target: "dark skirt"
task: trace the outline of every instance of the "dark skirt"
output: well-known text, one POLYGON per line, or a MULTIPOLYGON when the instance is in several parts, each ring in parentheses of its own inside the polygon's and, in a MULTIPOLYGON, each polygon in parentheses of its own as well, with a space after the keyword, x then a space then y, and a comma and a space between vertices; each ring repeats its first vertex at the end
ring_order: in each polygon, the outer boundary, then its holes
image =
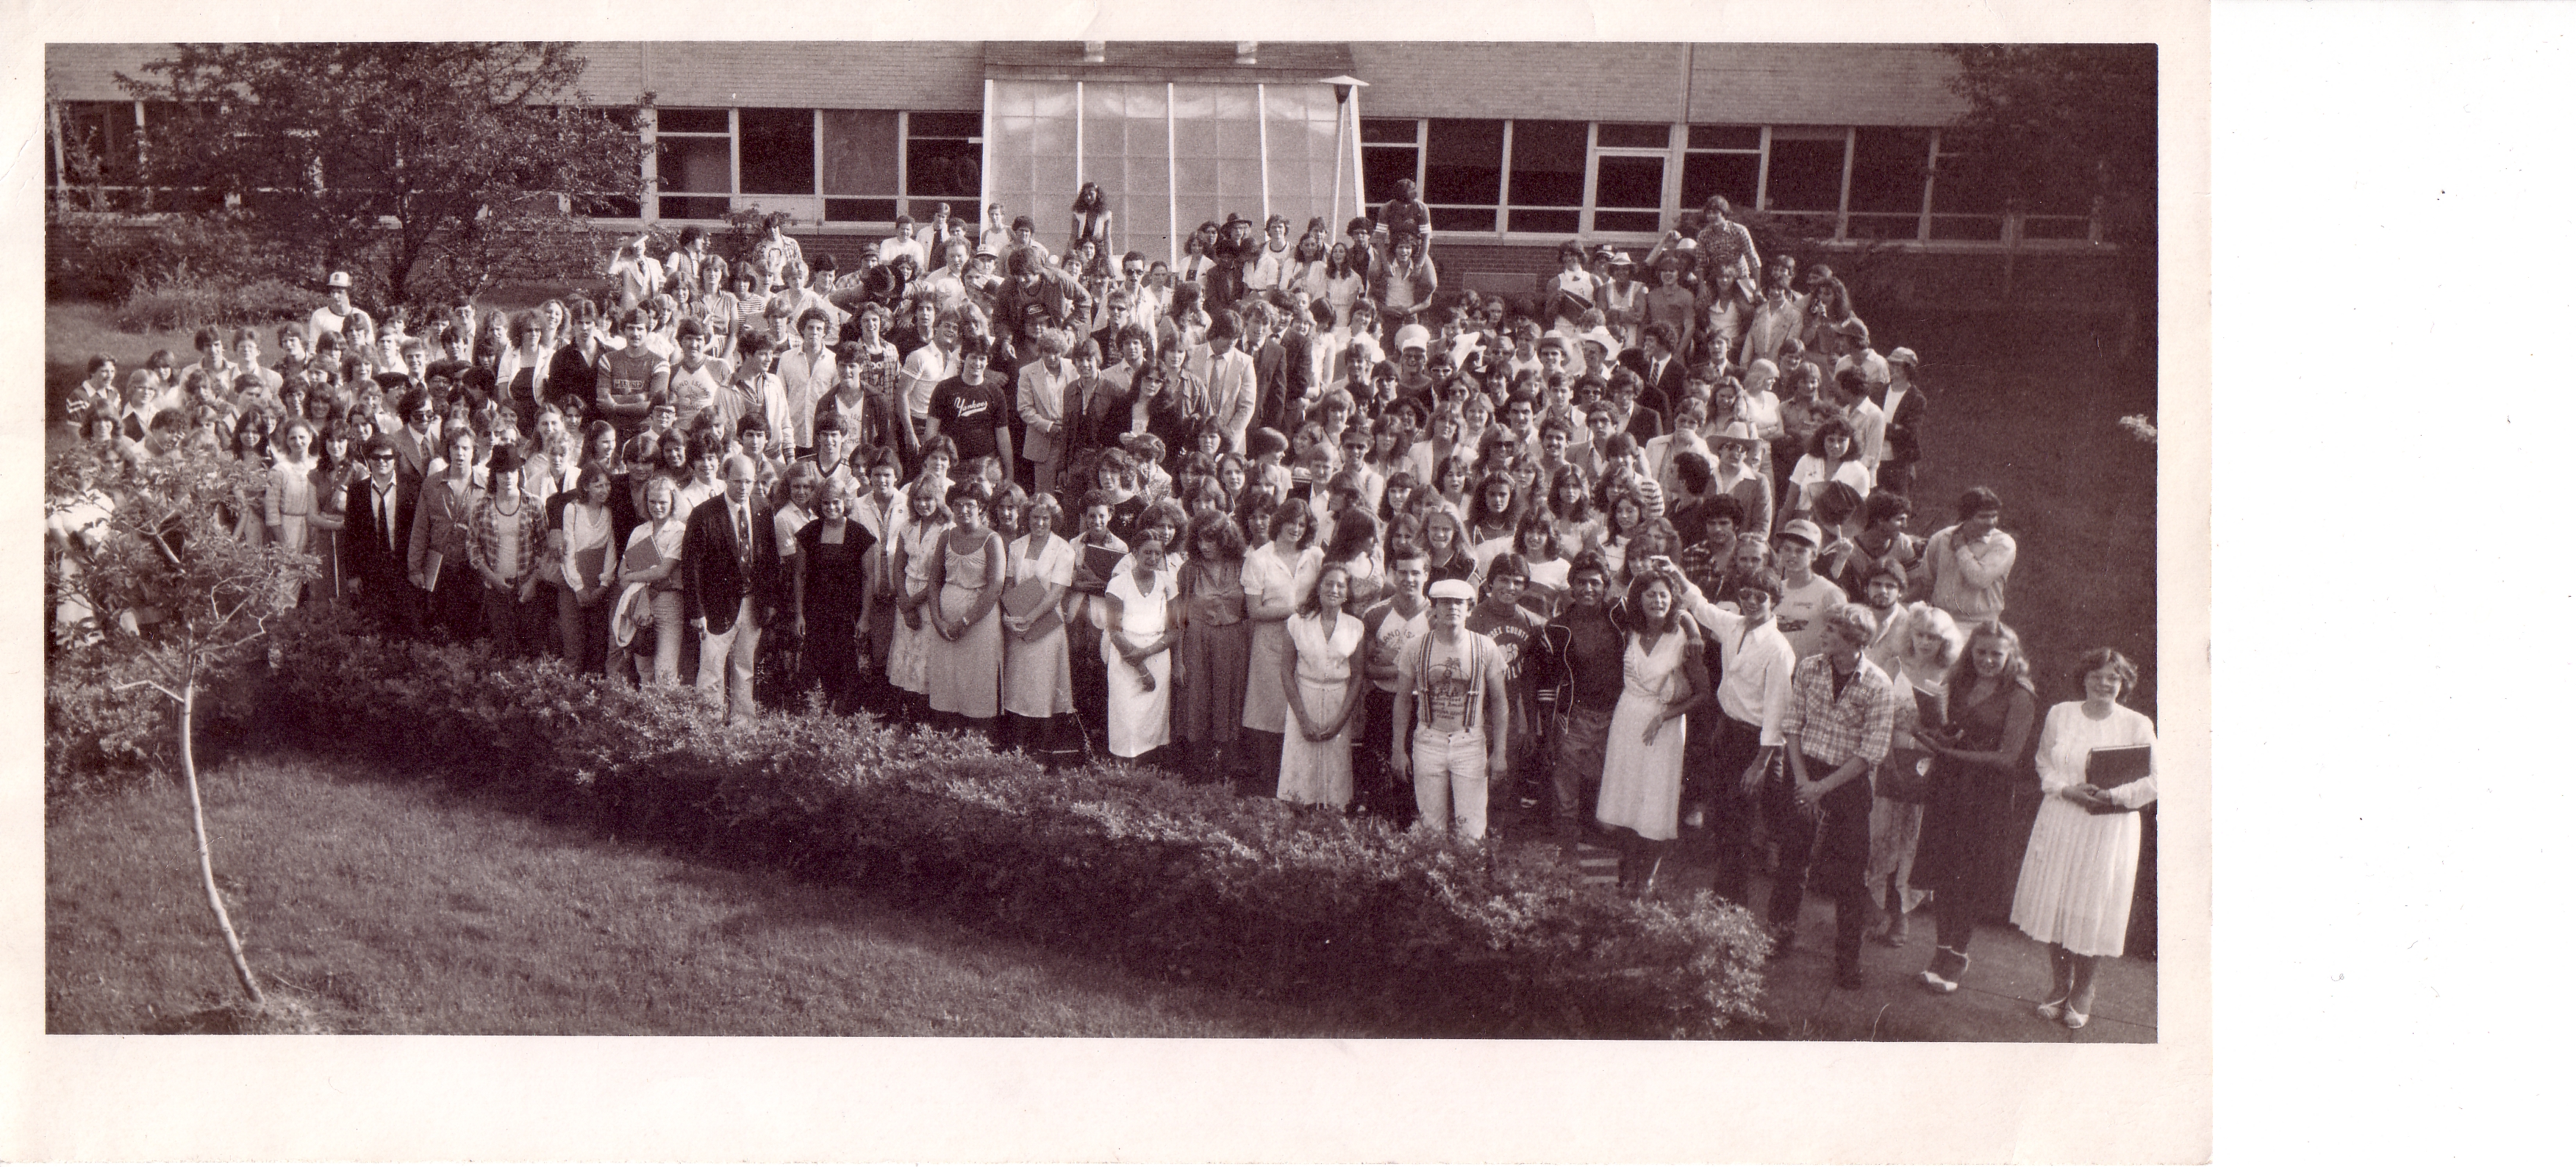
POLYGON ((1913 886, 1935 890, 1979 878, 1994 840, 2003 833, 2010 808, 2009 774, 1989 767, 1957 763, 1945 757, 1934 758, 1911 880, 1913 886))
POLYGON ((1213 626, 1193 623, 1184 629, 1180 649, 1186 680, 1175 688, 1179 738, 1194 742, 1232 742, 1241 726, 1250 659, 1251 621, 1239 621, 1231 625, 1213 626))

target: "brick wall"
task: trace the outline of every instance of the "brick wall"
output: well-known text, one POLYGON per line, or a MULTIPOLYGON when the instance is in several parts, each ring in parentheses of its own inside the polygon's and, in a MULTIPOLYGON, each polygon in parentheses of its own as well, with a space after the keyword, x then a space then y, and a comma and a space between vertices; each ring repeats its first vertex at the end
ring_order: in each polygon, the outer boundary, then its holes
POLYGON ((1418 117, 1517 117, 1592 120, 1680 121, 1685 107, 1689 46, 1674 44, 1539 44, 1356 42, 1351 45, 1353 75, 1371 83, 1359 99, 1363 116, 1418 117))
POLYGON ((1964 111, 1965 104, 1948 90, 1947 81, 1957 72, 1950 56, 1941 47, 1925 45, 1865 45, 1704 44, 1692 46, 1688 118, 1693 123, 1924 126, 1944 125, 1964 111))
MULTIPOLYGON (((654 91, 658 104, 808 108, 975 110, 982 108, 982 45, 974 41, 930 42, 648 42, 615 46, 640 58, 632 91, 654 91)), ((604 79, 584 81, 595 95, 611 92, 604 79)), ((593 53, 595 74, 612 54, 593 53)))

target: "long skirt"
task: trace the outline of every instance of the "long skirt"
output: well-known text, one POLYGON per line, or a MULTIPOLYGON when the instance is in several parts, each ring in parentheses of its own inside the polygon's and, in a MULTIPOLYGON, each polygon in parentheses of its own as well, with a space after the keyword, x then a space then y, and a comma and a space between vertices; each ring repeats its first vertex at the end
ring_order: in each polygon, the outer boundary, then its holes
POLYGON ((1268 733, 1285 733, 1296 737, 1294 723, 1287 712, 1280 663, 1286 654, 1288 641, 1284 621, 1248 621, 1252 630, 1249 649, 1247 682, 1243 699, 1242 727, 1268 733))
POLYGON ((1021 717, 1044 718, 1073 712, 1068 636, 1061 623, 1053 630, 1029 640, 1018 639, 1005 632, 1002 703, 1004 711, 1021 717))
MULTIPOLYGON (((953 641, 945 640, 934 630, 928 630, 928 696, 933 711, 955 713, 969 718, 988 719, 1000 714, 1000 680, 1002 669, 1002 635, 998 604, 953 641)), ((943 616, 952 621, 960 619, 976 604, 977 590, 954 584, 943 586, 939 599, 943 616)))
POLYGON ((1648 840, 1671 840, 1678 836, 1678 806, 1688 718, 1678 718, 1663 723, 1651 745, 1642 740, 1646 726, 1662 713, 1662 703, 1653 697, 1624 692, 1615 710, 1604 750, 1604 769, 1596 816, 1603 825, 1626 827, 1648 840))
POLYGON ((1140 678, 1139 666, 1128 662, 1116 652, 1114 638, 1102 637, 1102 658, 1106 666, 1108 695, 1106 723, 1109 752, 1117 757, 1135 758, 1168 744, 1171 740, 1170 719, 1171 708, 1170 651, 1149 656, 1140 667, 1154 678, 1149 692, 1140 678))
POLYGON ((1179 737, 1192 742, 1232 743, 1244 723, 1244 703, 1251 642, 1251 623, 1243 621, 1219 627, 1193 624, 1184 629, 1181 646, 1186 681, 1179 696, 1179 737))
POLYGON ((2117 957, 2124 951, 2143 829, 2140 813, 2094 815, 2064 798, 2045 799, 2029 839, 2010 914, 2010 921, 2036 940, 2060 945, 2079 955, 2117 957))
POLYGON ((894 624, 891 646, 888 651, 887 666, 889 681, 899 689, 916 694, 927 694, 929 690, 929 642, 939 639, 936 631, 930 626, 929 612, 921 611, 921 627, 913 628, 907 619, 899 615, 894 624))
MULTIPOLYGON (((1322 742, 1308 742, 1291 715, 1288 719, 1282 750, 1277 798, 1286 802, 1348 807, 1353 795, 1352 745, 1354 717, 1337 735, 1322 742)), ((1299 697, 1311 716, 1324 717, 1340 706, 1350 688, 1347 681, 1314 681, 1298 678, 1299 697)))

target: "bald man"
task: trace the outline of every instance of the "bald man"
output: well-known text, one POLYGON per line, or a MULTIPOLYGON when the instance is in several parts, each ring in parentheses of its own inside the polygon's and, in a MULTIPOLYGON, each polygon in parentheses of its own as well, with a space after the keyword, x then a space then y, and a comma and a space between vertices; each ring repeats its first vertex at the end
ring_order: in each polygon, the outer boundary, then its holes
POLYGON ((722 493, 698 505, 689 516, 682 552, 683 604, 690 627, 702 637, 696 688, 716 710, 738 723, 750 721, 756 711, 751 684, 761 631, 776 614, 781 573, 776 540, 757 536, 774 528, 770 510, 752 490, 759 472, 752 458, 736 453, 722 462, 722 493))

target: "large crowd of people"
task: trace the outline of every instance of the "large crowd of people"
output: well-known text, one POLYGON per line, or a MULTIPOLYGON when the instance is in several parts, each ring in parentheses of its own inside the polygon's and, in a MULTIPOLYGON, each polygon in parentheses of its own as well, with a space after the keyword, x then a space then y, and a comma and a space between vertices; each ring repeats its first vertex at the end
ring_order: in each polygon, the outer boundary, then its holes
POLYGON ((97 457, 97 499, 58 499, 61 523, 112 504, 118 468, 195 445, 261 464, 269 489, 238 506, 237 535, 309 550, 322 565, 303 602, 355 605, 394 634, 491 644, 650 686, 691 684, 722 716, 808 701, 983 734, 1061 765, 1101 754, 1478 840, 1496 819, 1565 844, 1605 831, 1622 843, 1621 885, 1647 894, 1684 829, 1709 832, 1719 896, 1749 905, 1749 876, 1775 851, 1766 916, 1786 944, 1810 882, 1836 902, 1836 972, 1858 984, 1866 931, 1895 943, 1927 894, 1939 939, 1924 987, 1952 992, 1968 967, 1976 878, 2035 734, 2042 805, 2011 916, 2057 958, 2049 1016, 2080 1027, 2091 1009, 2092 961, 2121 952, 2152 770, 2116 748, 2153 743, 2146 718, 2118 704, 2137 671, 2109 649, 2080 661, 2086 699, 2042 712, 2006 606, 2017 549, 1994 491, 1968 489, 1927 538, 1910 532, 1930 406, 1909 348, 1882 351, 1830 268, 1767 255, 1719 198, 1638 256, 1570 241, 1529 298, 1443 291, 1426 211, 1411 192, 1344 227, 1232 218, 1190 234, 1177 266, 1116 246, 1115 221, 1086 187, 1058 251, 1028 218, 902 220, 849 271, 788 235, 782 217, 733 255, 697 228, 627 241, 588 290, 511 313, 464 301, 437 312, 361 310, 336 272, 309 319, 269 330, 203 330, 192 365, 162 351, 127 375, 98 357, 70 405, 78 443, 97 457))

